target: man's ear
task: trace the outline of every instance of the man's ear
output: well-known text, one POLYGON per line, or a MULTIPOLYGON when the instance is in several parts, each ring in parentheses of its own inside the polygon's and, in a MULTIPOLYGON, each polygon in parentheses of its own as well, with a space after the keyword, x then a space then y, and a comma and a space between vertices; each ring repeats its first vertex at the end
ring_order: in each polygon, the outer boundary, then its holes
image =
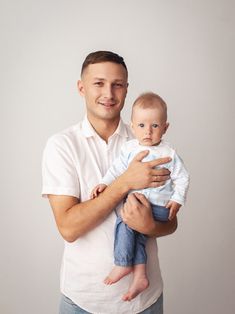
POLYGON ((77 83, 77 87, 79 92, 81 96, 84 96, 84 85, 82 81, 83 80, 78 80, 77 83))
POLYGON ((128 91, 129 83, 127 82, 126 90, 125 97, 127 95, 128 91))

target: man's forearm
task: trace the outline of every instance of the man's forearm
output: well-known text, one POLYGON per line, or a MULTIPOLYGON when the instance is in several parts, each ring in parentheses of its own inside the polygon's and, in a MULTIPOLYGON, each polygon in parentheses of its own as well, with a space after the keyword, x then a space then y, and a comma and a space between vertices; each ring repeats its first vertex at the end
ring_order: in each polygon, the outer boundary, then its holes
POLYGON ((62 196, 50 195, 49 198, 51 206, 53 210, 57 225, 60 232, 64 239, 69 242, 73 242, 80 237, 100 224, 112 211, 123 198, 124 198, 128 191, 122 179, 120 178, 115 181, 102 193, 98 197, 94 199, 81 202, 75 198, 68 196, 62 196))
POLYGON ((177 228, 178 224, 177 218, 174 218, 172 221, 164 222, 155 221, 153 226, 146 235, 150 237, 160 237, 164 236, 169 235, 175 232, 177 228))

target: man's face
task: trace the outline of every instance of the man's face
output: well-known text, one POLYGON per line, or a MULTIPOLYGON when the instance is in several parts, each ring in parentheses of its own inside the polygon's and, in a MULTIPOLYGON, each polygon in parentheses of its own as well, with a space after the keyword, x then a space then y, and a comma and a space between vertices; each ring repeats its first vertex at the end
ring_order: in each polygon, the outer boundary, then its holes
POLYGON ((85 98, 88 118, 92 119, 111 120, 115 120, 119 119, 121 110, 122 110, 127 92, 128 83, 127 80, 127 74, 125 68, 120 64, 109 62, 104 62, 102 63, 90 64, 84 71, 82 75, 81 81, 78 82, 78 88, 81 95, 85 98))
POLYGON ((161 112, 157 109, 151 109, 135 108, 133 112, 131 125, 133 133, 138 140, 141 145, 146 146, 151 146, 159 144, 163 135, 166 131, 168 127, 168 123, 162 118, 161 112))

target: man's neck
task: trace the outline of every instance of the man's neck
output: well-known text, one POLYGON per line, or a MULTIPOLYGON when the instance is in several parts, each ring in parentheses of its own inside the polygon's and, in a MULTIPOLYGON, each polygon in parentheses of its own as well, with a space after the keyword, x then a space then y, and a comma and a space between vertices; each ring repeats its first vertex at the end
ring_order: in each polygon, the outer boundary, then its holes
POLYGON ((88 119, 92 126, 95 130, 98 135, 107 143, 108 142, 108 138, 115 132, 118 126, 120 121, 120 117, 118 117, 112 120, 97 119, 92 117, 90 117, 88 115, 88 119))

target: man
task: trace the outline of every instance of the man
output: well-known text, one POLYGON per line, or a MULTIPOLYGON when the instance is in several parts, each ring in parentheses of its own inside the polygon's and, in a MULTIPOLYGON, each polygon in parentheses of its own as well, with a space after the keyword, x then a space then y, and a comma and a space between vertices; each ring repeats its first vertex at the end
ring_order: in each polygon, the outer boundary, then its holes
POLYGON ((130 194, 121 212, 122 220, 130 227, 149 236, 146 249, 148 258, 147 269, 150 280, 149 287, 141 294, 132 296, 131 302, 122 302, 122 295, 128 288, 132 275, 127 276, 112 286, 107 286, 103 283, 106 273, 113 268, 113 239, 116 216, 115 208, 131 189, 161 186, 169 177, 169 171, 165 169, 154 169, 157 165, 169 162, 168 157, 150 162, 140 162, 149 152, 142 152, 138 154, 126 172, 110 185, 98 198, 90 199, 90 192, 99 182, 114 159, 118 154, 123 143, 132 138, 129 128, 120 118, 120 113, 123 107, 128 87, 128 72, 123 58, 113 52, 103 51, 98 51, 88 55, 83 64, 78 89, 86 104, 87 114, 83 121, 50 138, 45 149, 43 159, 43 189, 42 194, 48 197, 53 211, 58 228, 65 241, 65 247, 61 271, 61 287, 62 297, 60 309, 60 314, 81 313, 92 313, 101 314, 162 313, 162 281, 158 262, 156 238, 176 231, 177 220, 164 224, 154 221, 149 203, 142 194, 130 194))

